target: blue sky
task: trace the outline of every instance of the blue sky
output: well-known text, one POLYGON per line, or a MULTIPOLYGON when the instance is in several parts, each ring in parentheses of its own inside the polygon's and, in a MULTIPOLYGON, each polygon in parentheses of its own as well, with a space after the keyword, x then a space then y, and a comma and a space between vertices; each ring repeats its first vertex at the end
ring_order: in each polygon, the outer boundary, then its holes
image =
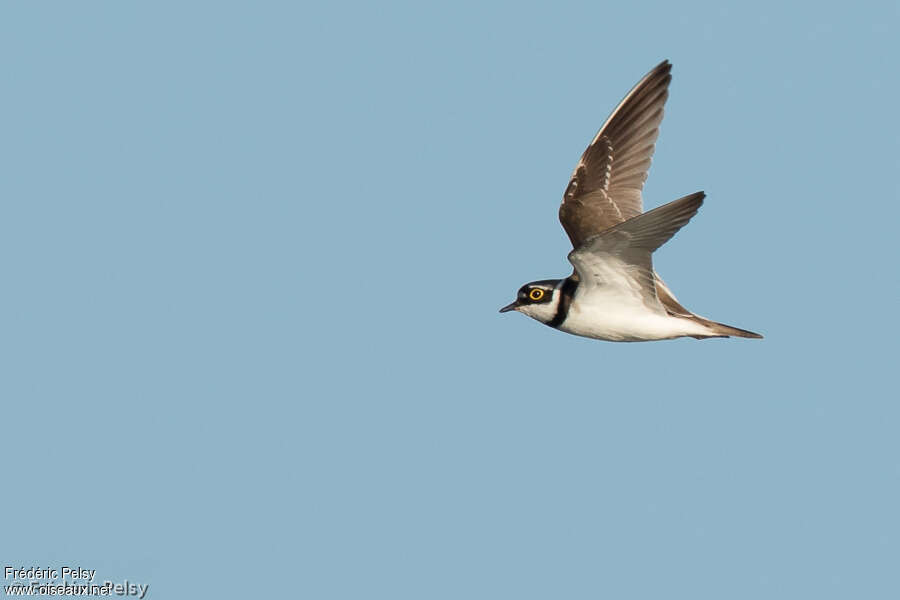
POLYGON ((397 3, 101 3, 10 4, 0 10, 0 60, 4 76, 0 240, 4 278, 2 351, 3 565, 96 568, 98 579, 150 583, 148 597, 449 598, 897 598, 900 554, 900 411, 896 395, 898 156, 897 6, 893 3, 397 3), (766 334, 766 339, 614 344, 568 336, 515 314, 496 314, 523 282, 566 275, 568 245, 555 214, 571 168, 610 110, 645 72, 666 57, 675 64, 667 112, 644 197, 650 208, 702 188, 708 200, 692 222, 655 255, 655 265, 682 302, 702 315, 766 334))

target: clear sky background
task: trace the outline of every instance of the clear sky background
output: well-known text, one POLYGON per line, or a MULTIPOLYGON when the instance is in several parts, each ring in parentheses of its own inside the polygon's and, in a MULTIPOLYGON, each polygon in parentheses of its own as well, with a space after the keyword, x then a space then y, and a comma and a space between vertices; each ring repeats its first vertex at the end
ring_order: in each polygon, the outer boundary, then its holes
POLYGON ((1 105, 2 399, 2 565, 92 567, 98 578, 151 584, 148 598, 471 599, 895 599, 900 596, 900 402, 896 388, 898 317, 898 8, 896 2, 618 2, 454 3, 19 2, 0 8, 1 105), (702 188, 709 196, 697 217, 656 255, 656 266, 682 302, 702 315, 766 334, 766 339, 614 344, 568 336, 519 315, 496 313, 525 281, 567 275, 567 240, 555 217, 568 174, 609 111, 644 73, 666 57, 674 66, 670 97, 644 199, 648 209, 702 188))

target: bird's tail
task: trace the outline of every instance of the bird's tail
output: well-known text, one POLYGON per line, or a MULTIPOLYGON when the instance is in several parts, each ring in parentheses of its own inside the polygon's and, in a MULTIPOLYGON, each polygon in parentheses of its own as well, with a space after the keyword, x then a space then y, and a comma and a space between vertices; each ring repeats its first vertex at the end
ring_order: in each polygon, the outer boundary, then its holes
POLYGON ((760 334, 703 318, 694 316, 694 318, 705 326, 710 330, 710 335, 699 335, 691 336, 697 339, 702 339, 712 337, 737 337, 759 339, 764 338, 760 334))

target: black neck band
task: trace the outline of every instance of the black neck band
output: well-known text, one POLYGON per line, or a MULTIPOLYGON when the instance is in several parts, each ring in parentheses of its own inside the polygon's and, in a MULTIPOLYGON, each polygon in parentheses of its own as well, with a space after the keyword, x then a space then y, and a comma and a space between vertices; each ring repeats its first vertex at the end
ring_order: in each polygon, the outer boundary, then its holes
POLYGON ((556 313, 553 319, 546 324, 555 328, 562 324, 568 314, 570 306, 579 282, 571 277, 565 279, 560 290, 560 297, 556 313))

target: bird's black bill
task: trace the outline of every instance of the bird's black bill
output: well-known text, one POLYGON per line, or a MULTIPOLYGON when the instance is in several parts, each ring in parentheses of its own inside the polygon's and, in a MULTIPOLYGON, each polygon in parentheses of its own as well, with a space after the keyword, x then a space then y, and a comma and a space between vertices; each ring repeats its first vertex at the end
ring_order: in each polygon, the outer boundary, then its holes
POLYGON ((513 310, 518 306, 517 301, 515 301, 504 307, 499 310, 500 314, 501 313, 507 312, 513 310))

